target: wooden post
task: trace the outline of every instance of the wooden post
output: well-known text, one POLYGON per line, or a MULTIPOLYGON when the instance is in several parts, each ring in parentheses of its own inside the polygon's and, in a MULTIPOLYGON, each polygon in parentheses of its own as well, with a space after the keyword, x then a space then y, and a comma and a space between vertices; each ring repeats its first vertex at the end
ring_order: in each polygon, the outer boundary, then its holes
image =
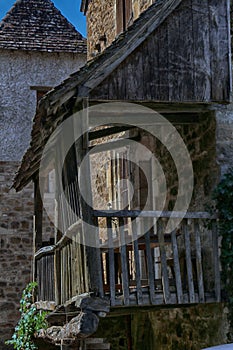
POLYGON ((164 238, 163 227, 162 223, 158 221, 157 229, 160 253, 161 262, 162 278, 163 289, 164 297, 165 304, 171 303, 170 302, 171 298, 170 291, 169 280, 168 276, 167 261, 165 247, 164 238))
POLYGON ((136 217, 133 221, 132 219, 132 236, 133 240, 134 256, 135 269, 136 281, 137 300, 138 305, 144 304, 143 303, 143 298, 141 284, 140 262, 139 250, 138 246, 138 242, 137 227, 138 227, 136 223, 137 218, 136 217))
POLYGON ((221 287, 220 268, 219 253, 218 238, 218 234, 217 225, 216 221, 213 221, 212 225, 213 249, 214 266, 215 284, 215 292, 216 302, 220 302, 221 300, 221 287))
POLYGON ((180 266, 178 249, 177 242, 176 234, 176 230, 175 230, 171 233, 172 245, 173 249, 173 253, 174 267, 176 284, 177 298, 178 304, 182 304, 183 302, 183 293, 182 286, 181 275, 180 266))
POLYGON ((75 142, 76 160, 77 162, 76 167, 80 168, 82 161, 86 158, 85 162, 82 165, 83 174, 78 173, 79 179, 79 183, 82 187, 82 194, 84 198, 78 193, 79 197, 81 217, 83 228, 83 242, 85 246, 86 266, 88 266, 88 275, 90 291, 94 291, 97 295, 103 296, 103 291, 102 268, 100 252, 98 231, 95 225, 92 214, 92 196, 89 154, 88 156, 89 148, 88 131, 89 129, 88 100, 84 98, 82 108, 84 109, 79 114, 74 121, 74 129, 79 131, 81 133, 81 137, 75 142), (85 239, 88 235, 89 242, 85 239), (91 246, 90 245, 90 239, 92 239, 91 246))
POLYGON ((185 219, 183 224, 185 240, 185 251, 186 259, 187 277, 188 281, 189 295, 190 303, 195 303, 195 296, 193 278, 192 263, 191 254, 190 235, 190 233, 188 229, 188 224, 186 219, 185 219))
POLYGON ((110 290, 110 294, 111 306, 114 306, 115 304, 115 270, 114 257, 113 238, 112 226, 112 222, 111 218, 107 218, 107 224, 108 242, 108 247, 109 265, 109 274, 110 290))
POLYGON ((123 290, 124 302, 125 305, 129 305, 129 281, 128 264, 128 260, 126 246, 125 238, 124 225, 124 219, 122 218, 119 219, 120 239, 121 246, 120 249, 121 257, 122 277, 123 290))
MULTIPOLYGON (((39 180, 38 175, 34 181, 34 203, 35 223, 35 246, 36 250, 40 249, 42 246, 42 232, 43 214, 43 203, 40 190, 43 186, 43 184, 42 182, 40 187, 39 184, 39 180)), ((42 178, 41 181, 43 181, 42 178)))
POLYGON ((197 279, 199 295, 199 302, 202 303, 205 301, 204 288, 203 278, 202 261, 202 251, 201 247, 200 230, 199 224, 198 220, 195 220, 194 223, 195 240, 196 246, 196 261, 197 275, 197 279))

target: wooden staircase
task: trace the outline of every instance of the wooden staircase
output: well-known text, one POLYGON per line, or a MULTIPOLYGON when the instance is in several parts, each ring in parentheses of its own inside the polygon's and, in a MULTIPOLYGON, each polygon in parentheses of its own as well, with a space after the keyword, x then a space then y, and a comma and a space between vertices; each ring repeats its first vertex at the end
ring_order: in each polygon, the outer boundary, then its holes
POLYGON ((110 349, 110 343, 106 343, 104 338, 89 338, 85 340, 85 350, 99 350, 110 349))

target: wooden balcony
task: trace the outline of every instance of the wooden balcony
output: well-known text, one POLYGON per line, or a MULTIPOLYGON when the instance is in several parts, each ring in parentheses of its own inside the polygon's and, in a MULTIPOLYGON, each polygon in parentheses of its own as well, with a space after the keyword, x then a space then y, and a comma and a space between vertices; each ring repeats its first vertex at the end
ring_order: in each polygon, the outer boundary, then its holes
POLYGON ((221 296, 219 262, 219 246, 216 222, 216 218, 211 218, 209 214, 204 212, 187 213, 177 228, 170 233, 164 233, 169 217, 180 218, 182 213, 170 212, 159 213, 155 211, 144 212, 134 211, 92 211, 92 220, 96 223, 95 233, 99 243, 98 248, 90 248, 80 244, 80 237, 83 233, 81 221, 72 224, 72 219, 65 235, 55 246, 43 248, 35 255, 36 277, 39 284, 39 300, 55 300, 57 305, 66 305, 80 295, 86 293, 91 293, 109 300, 112 307, 122 306, 151 305, 176 305, 213 302, 220 302, 221 296), (91 283, 91 269, 96 272, 98 290, 94 290, 91 283), (90 259, 88 249, 95 253, 95 259, 90 259))

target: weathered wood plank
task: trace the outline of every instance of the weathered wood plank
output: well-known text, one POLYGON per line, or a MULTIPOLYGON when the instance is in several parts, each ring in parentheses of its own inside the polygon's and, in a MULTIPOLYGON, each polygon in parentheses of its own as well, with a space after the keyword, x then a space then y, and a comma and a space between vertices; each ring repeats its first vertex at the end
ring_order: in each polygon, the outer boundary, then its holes
POLYGON ((114 256, 113 241, 112 222, 110 218, 107 218, 107 229, 108 241, 108 245, 109 249, 108 249, 109 269, 109 274, 110 292, 110 296, 111 306, 114 306, 115 304, 115 271, 114 256))
MULTIPOLYGON (((144 87, 143 84, 143 57, 142 47, 139 47, 134 53, 134 59, 133 61, 130 57, 125 60, 124 65, 121 65, 121 81, 124 87, 125 86, 126 86, 125 91, 125 98, 128 100, 133 100, 137 99, 141 100, 144 99, 143 96, 144 87), (127 76, 127 79, 124 78, 127 76)), ((122 91, 121 90, 121 86, 118 87, 120 88, 118 93, 120 93, 119 97, 123 97, 122 91)))
POLYGON ((199 302, 202 303, 205 301, 204 288, 203 276, 202 261, 202 250, 201 246, 200 229, 199 223, 196 219, 194 222, 195 241, 196 247, 196 263, 197 275, 197 279, 199 295, 199 302))
POLYGON ((173 253, 174 265, 173 263, 174 268, 176 284, 177 300, 178 304, 182 304, 183 302, 183 293, 182 284, 180 267, 179 256, 178 247, 177 243, 176 230, 174 230, 171 234, 172 245, 173 253))
POLYGON ((158 62, 159 80, 159 84, 157 88, 158 94, 157 92, 155 97, 157 97, 159 101, 168 101, 169 91, 169 80, 168 71, 169 67, 168 54, 168 24, 166 20, 157 30, 156 33, 156 38, 158 42, 158 62))
POLYGON ((136 217, 133 221, 132 219, 132 235, 133 241, 134 257, 135 271, 136 285, 137 301, 138 305, 142 305, 143 301, 142 291, 141 284, 140 262, 140 259, 138 245, 138 234, 137 230, 138 226, 137 224, 137 220, 136 217))
POLYGON ((163 290, 164 300, 165 304, 171 303, 170 302, 170 297, 171 299, 170 290, 169 281, 167 264, 167 260, 165 247, 164 240, 163 226, 161 222, 159 221, 158 220, 157 227, 157 231, 159 243, 160 255, 161 262, 162 278, 163 290))
POLYGON ((166 211, 160 212, 162 211, 157 211, 125 210, 93 210, 92 215, 98 217, 129 217, 133 218, 137 217, 158 218, 174 218, 195 219, 213 219, 216 217, 209 214, 211 213, 205 212, 184 212, 166 211))
POLYGON ((133 129, 135 127, 131 126, 112 126, 114 127, 109 127, 105 129, 101 129, 96 131, 93 131, 89 133, 89 141, 95 140, 101 138, 112 135, 116 134, 133 129))
MULTIPOLYGON (((100 244, 98 244, 98 246, 96 250, 96 253, 97 263, 100 269, 97 277, 98 279, 98 293, 99 297, 104 297, 104 293, 103 284, 104 283, 103 278, 103 270, 101 253, 100 248, 100 244)), ((100 242, 100 236, 99 231, 98 218, 93 218, 93 223, 95 226, 95 234, 97 238, 97 241, 100 242)))
POLYGON ((209 0, 209 4, 210 44, 211 66, 211 77, 212 99, 216 101, 229 101, 230 97, 230 93, 232 89, 231 84, 231 66, 230 45, 229 47, 230 40, 229 23, 230 19, 229 6, 230 0, 209 0))
POLYGON ((193 64, 194 74, 194 99, 205 101, 209 99, 211 95, 211 65, 209 51, 210 53, 209 26, 209 14, 208 1, 192 0, 192 6, 193 28, 193 48, 194 60, 193 64))
MULTIPOLYGON (((173 11, 172 17, 167 27, 168 37, 168 49, 167 47, 168 53, 168 67, 169 69, 167 78, 169 82, 168 89, 168 100, 172 101, 175 100, 181 100, 181 94, 180 67, 182 63, 180 52, 180 46, 183 42, 182 37, 182 33, 180 29, 180 20, 181 12, 179 8, 173 11)), ((161 80, 162 85, 162 79, 161 80)))
POLYGON ((119 219, 120 238, 120 242, 121 246, 120 249, 121 259, 122 277, 123 293, 124 299, 124 303, 125 305, 129 305, 129 277, 128 264, 128 260, 126 246, 125 238, 124 225, 124 219, 122 218, 119 219))
POLYGON ((64 294, 64 256, 63 247, 60 252, 60 259, 61 275, 61 293, 60 297, 61 299, 61 303, 62 305, 65 301, 64 294))
POLYGON ((34 203, 35 223, 35 250, 38 250, 42 245, 42 231, 43 213, 43 202, 41 196, 41 190, 43 190, 43 179, 40 179, 40 184, 38 178, 34 180, 34 203))
POLYGON ((214 266, 215 284, 215 292, 216 302, 220 302, 221 300, 221 285, 220 270, 219 251, 218 235, 217 224, 218 223, 214 222, 212 224, 213 250, 214 266))
POLYGON ((185 240, 185 255, 186 263, 187 275, 188 283, 189 295, 189 299, 190 303, 194 303, 196 301, 195 298, 194 286, 193 277, 192 263, 191 250, 190 237, 190 233, 188 229, 188 224, 186 219, 183 223, 183 227, 185 240))
POLYGON ((61 302, 61 263, 60 252, 61 251, 57 250, 55 252, 55 258, 54 256, 55 262, 54 261, 55 267, 55 299, 56 305, 59 305, 61 302))
POLYGON ((192 14, 192 0, 187 0, 181 4, 182 10, 180 17, 180 44, 177 49, 177 53, 181 58, 179 68, 180 73, 179 77, 180 91, 180 101, 190 101, 194 100, 193 92, 194 90, 194 81, 193 76, 194 78, 193 63, 194 58, 193 45, 193 32, 192 19, 193 21, 192 14))

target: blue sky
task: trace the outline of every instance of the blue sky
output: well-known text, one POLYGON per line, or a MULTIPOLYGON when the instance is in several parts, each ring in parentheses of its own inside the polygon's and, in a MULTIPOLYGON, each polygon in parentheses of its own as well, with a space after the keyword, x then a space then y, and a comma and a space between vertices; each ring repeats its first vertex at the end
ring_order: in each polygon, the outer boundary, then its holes
MULTIPOLYGON (((80 6, 81 0, 52 0, 57 8, 61 11, 64 16, 71 22, 82 35, 86 37, 86 28, 85 17, 80 11, 80 6)), ((0 19, 2 19, 16 1, 17 0, 0 0, 0 19)))

